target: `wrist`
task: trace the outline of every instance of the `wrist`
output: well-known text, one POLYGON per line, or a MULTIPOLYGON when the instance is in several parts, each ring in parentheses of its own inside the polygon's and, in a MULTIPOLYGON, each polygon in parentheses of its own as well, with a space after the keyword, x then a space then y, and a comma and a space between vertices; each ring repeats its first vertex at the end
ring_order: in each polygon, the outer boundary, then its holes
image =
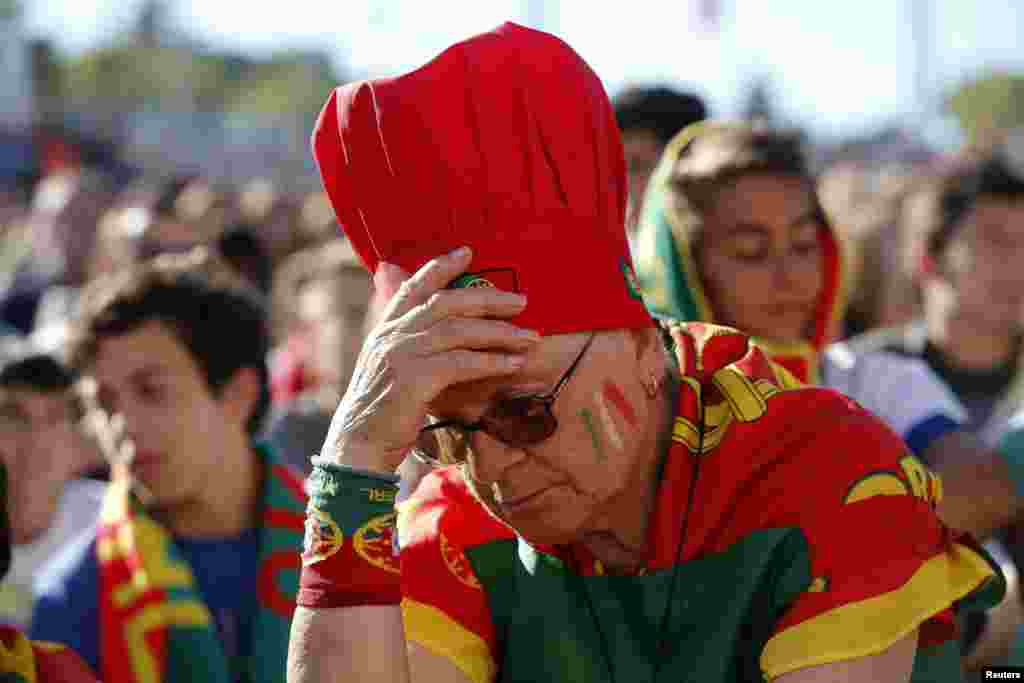
POLYGON ((394 476, 398 465, 404 460, 405 453, 396 454, 369 443, 350 442, 338 444, 332 447, 324 448, 319 455, 313 457, 312 461, 314 465, 319 464, 347 467, 357 471, 379 474, 385 476, 394 476))
POLYGON ((399 568, 395 541, 395 500, 398 490, 398 477, 388 473, 356 469, 319 456, 314 459, 314 468, 307 482, 309 497, 298 604, 307 607, 335 607, 397 604, 400 599, 399 568))

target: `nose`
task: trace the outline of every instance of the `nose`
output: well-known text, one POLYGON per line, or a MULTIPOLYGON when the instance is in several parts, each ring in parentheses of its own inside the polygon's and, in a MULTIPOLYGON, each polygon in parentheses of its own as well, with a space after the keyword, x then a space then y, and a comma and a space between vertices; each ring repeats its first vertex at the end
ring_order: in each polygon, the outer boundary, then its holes
POLYGON ((772 279, 773 286, 779 290, 792 290, 798 288, 800 279, 797 272, 795 260, 783 255, 777 257, 773 260, 772 279))
POLYGON ((471 476, 478 482, 487 485, 494 483, 500 483, 508 470, 522 461, 527 457, 525 452, 507 445, 482 432, 477 432, 474 436, 472 455, 469 460, 471 476))

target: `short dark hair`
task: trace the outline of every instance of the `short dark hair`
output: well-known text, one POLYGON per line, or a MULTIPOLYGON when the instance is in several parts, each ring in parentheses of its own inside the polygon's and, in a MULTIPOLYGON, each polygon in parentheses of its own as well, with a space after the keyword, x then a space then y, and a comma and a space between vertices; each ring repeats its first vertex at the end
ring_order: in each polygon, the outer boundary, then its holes
POLYGON ((217 238, 216 245, 219 255, 240 274, 255 286, 265 296, 270 294, 273 276, 271 258, 262 241, 256 236, 256 228, 245 223, 237 223, 225 231, 217 238))
POLYGON ((260 397, 246 425, 250 434, 258 433, 270 404, 269 377, 266 359, 269 349, 269 336, 264 302, 257 292, 246 284, 225 264, 205 249, 200 248, 186 254, 161 256, 96 281, 85 293, 79 315, 72 325, 69 353, 72 367, 81 370, 94 361, 99 342, 104 338, 128 333, 151 321, 161 321, 173 332, 196 361, 208 386, 215 395, 243 368, 257 369, 260 382, 260 397))
POLYGON ((924 227, 927 253, 933 259, 939 258, 957 235, 964 219, 977 202, 985 197, 1008 200, 1024 200, 1024 178, 1013 171, 1001 154, 994 154, 968 169, 947 176, 938 185, 927 220, 928 224, 924 227))
POLYGON ((164 181, 160 186, 152 206, 152 210, 155 215, 162 218, 173 219, 178 218, 177 202, 188 187, 192 184, 200 180, 200 176, 196 174, 180 174, 172 177, 164 181))
POLYGON ((45 393, 55 393, 71 389, 75 381, 75 373, 52 356, 38 352, 32 352, 3 364, 0 370, 0 388, 8 389, 15 388, 24 388, 45 393))
POLYGON ((705 104, 696 94, 680 92, 663 86, 631 86, 624 90, 613 99, 613 107, 619 129, 624 132, 634 130, 648 130, 654 133, 661 145, 667 145, 676 134, 685 127, 707 118, 708 112, 705 104))

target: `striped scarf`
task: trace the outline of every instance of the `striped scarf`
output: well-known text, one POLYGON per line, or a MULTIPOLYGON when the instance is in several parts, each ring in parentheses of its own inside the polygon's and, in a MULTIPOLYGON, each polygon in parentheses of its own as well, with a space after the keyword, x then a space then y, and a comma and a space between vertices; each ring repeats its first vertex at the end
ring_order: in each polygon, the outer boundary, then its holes
POLYGON ((101 659, 104 680, 131 683, 163 683, 195 681, 210 683, 283 683, 291 616, 297 591, 304 520, 305 498, 301 478, 275 459, 266 447, 258 447, 266 472, 263 489, 262 522, 259 539, 258 602, 250 635, 249 657, 243 662, 230 662, 219 639, 211 613, 199 595, 193 573, 168 532, 146 514, 136 498, 130 494, 127 482, 115 480, 108 489, 102 508, 96 545, 100 567, 101 659))

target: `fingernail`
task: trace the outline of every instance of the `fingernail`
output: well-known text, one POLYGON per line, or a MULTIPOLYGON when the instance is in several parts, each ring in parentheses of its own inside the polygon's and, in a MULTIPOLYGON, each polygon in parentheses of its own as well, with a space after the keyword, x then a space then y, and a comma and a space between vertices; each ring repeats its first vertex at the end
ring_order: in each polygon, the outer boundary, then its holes
POLYGON ((508 364, 510 367, 518 369, 524 366, 526 361, 525 356, 519 355, 512 355, 508 357, 508 364))
POLYGON ((459 259, 469 255, 472 252, 468 246, 463 246, 453 251, 450 255, 452 258, 459 259))

